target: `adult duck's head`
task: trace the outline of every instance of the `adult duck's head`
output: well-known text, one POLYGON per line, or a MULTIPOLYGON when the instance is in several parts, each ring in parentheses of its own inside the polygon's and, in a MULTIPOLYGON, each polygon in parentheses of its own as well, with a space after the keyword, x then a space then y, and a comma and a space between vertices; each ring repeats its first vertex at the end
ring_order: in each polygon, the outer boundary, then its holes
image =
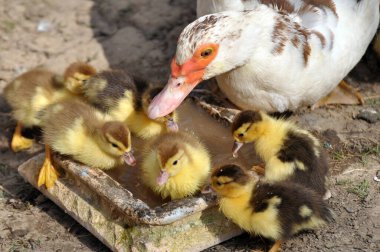
POLYGON ((201 17, 186 27, 182 32, 178 40, 176 53, 171 62, 171 74, 167 84, 163 91, 156 96, 149 107, 149 117, 154 118, 164 116, 173 111, 202 80, 206 80, 229 71, 246 63, 250 57, 254 42, 250 37, 255 36, 253 29, 247 29, 245 28, 253 22, 250 18, 244 18, 251 12, 222 12, 201 17))

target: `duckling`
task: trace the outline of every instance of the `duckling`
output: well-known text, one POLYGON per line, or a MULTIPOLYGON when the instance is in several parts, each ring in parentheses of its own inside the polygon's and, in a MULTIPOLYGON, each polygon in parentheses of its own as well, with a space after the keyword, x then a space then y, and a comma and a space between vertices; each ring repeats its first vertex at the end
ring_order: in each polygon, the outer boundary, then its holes
POLYGON ((67 68, 64 78, 44 68, 38 68, 27 72, 21 75, 7 85, 4 90, 4 95, 12 110, 12 114, 17 123, 16 129, 12 138, 11 149, 16 152, 26 149, 32 146, 32 139, 25 138, 21 134, 23 127, 41 126, 40 120, 37 115, 39 111, 43 110, 44 108, 53 103, 76 96, 76 92, 70 87, 71 79, 75 76, 85 74, 86 76, 90 73, 87 69, 93 69, 92 67, 83 63, 74 63, 67 68))
POLYGON ((51 149, 59 153, 66 155, 70 155, 73 159, 95 168, 107 170, 112 168, 125 162, 130 166, 134 166, 136 162, 132 152, 131 134, 129 130, 122 122, 116 121, 107 121, 106 116, 91 106, 78 99, 72 99, 50 105, 41 114, 41 118, 43 126, 43 139, 46 146, 46 152, 45 161, 41 169, 38 180, 38 186, 45 184, 47 188, 51 188, 59 175, 51 162, 51 149))
POLYGON ((211 187, 218 194, 220 210, 223 214, 244 230, 250 233, 262 236, 276 241, 270 251, 271 252, 279 251, 281 245, 281 241, 288 239, 293 235, 302 230, 309 229, 313 229, 321 226, 332 220, 332 213, 325 202, 319 194, 299 184, 291 182, 281 182, 269 183, 260 180, 258 175, 253 172, 249 173, 240 166, 233 164, 229 164, 218 168, 212 173, 211 180, 211 187))
POLYGON ((192 195, 199 190, 201 186, 205 183, 210 171, 210 156, 204 145, 193 135, 189 133, 179 132, 169 132, 159 136, 146 146, 146 150, 143 159, 141 168, 142 170, 142 178, 144 183, 163 198, 179 199, 192 195))
POLYGON ((265 178, 269 181, 279 181, 290 180, 301 184, 314 190, 323 195, 326 193, 325 182, 328 169, 327 161, 319 142, 316 138, 307 131, 299 128, 291 122, 280 119, 275 119, 260 111, 252 111, 248 110, 240 113, 235 117, 232 126, 232 134, 235 141, 233 149, 233 155, 237 156, 238 150, 242 147, 244 143, 254 142, 254 147, 257 154, 262 158, 265 163, 265 178))
POLYGON ((139 138, 147 139, 165 132, 178 132, 178 126, 176 122, 178 121, 178 116, 175 111, 165 116, 154 119, 150 119, 147 115, 148 108, 151 102, 156 95, 162 91, 163 87, 149 87, 142 93, 141 102, 142 110, 137 110, 128 117, 127 122, 132 132, 136 134, 139 138))
POLYGON ((123 70, 107 70, 99 73, 86 81, 82 88, 85 96, 90 103, 102 111, 108 114, 114 120, 124 121, 128 125, 132 132, 143 139, 147 139, 151 137, 167 131, 177 131, 178 129, 176 122, 178 120, 175 112, 167 116, 153 120, 148 117, 146 113, 149 105, 153 97, 163 89, 153 88, 145 81, 137 78, 131 75, 127 72, 123 70))

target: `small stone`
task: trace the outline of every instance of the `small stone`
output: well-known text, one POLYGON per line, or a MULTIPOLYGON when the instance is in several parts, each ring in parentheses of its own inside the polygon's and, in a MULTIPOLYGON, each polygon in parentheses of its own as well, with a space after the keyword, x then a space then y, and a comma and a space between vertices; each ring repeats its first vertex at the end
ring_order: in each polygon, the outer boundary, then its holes
POLYGON ((329 249, 330 249, 336 246, 336 243, 328 241, 328 242, 325 243, 324 246, 329 249))
POLYGON ((37 32, 47 32, 51 31, 53 26, 51 22, 47 20, 40 20, 38 23, 36 28, 37 32))
POLYGON ((376 110, 372 108, 368 108, 361 110, 357 116, 356 117, 357 119, 361 119, 367 121, 369 123, 375 123, 380 120, 380 115, 379 111, 376 110))
POLYGON ((28 231, 30 230, 24 229, 17 229, 13 231, 12 232, 12 233, 14 236, 23 237, 30 232, 28 231))
POLYGON ((11 198, 12 199, 9 199, 7 203, 9 204, 13 204, 17 202, 15 199, 11 198))
POLYGON ((350 207, 344 206, 344 209, 349 213, 353 213, 356 211, 350 207))

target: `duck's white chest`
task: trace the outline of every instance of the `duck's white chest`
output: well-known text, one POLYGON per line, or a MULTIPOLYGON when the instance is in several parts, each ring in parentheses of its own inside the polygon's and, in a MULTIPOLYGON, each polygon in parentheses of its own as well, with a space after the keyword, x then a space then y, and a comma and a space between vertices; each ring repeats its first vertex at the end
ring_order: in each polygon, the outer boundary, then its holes
POLYGON ((296 90, 294 96, 289 96, 287 91, 283 89, 283 83, 279 83, 271 88, 264 78, 252 71, 251 66, 248 65, 219 76, 217 78, 218 85, 222 91, 228 98, 229 100, 242 109, 261 109, 269 112, 276 111, 285 111, 288 109, 294 109, 299 104, 300 100, 296 90))

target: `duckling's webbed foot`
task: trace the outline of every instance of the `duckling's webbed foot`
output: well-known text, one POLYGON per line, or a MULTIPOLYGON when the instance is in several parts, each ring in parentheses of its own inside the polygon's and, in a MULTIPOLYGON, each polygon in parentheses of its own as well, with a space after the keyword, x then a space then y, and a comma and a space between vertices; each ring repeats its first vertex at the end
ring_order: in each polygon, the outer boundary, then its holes
POLYGON ((51 161, 51 151, 49 147, 45 145, 45 159, 40 171, 38 178, 38 183, 37 181, 38 187, 45 185, 47 189, 48 189, 54 186, 56 180, 58 179, 59 175, 58 171, 56 170, 51 161))
POLYGON ((265 168, 261 167, 263 166, 253 165, 251 169, 259 175, 262 176, 266 175, 265 174, 265 168))
POLYGON ((281 240, 277 240, 272 247, 268 252, 276 252, 280 250, 281 248, 281 240))
POLYGON ((325 97, 321 99, 315 104, 312 107, 312 109, 318 108, 324 106, 331 104, 344 104, 353 105, 364 104, 364 100, 361 94, 343 80, 342 80, 336 88, 332 91, 325 97))
POLYGON ((22 131, 22 124, 18 122, 14 133, 12 139, 11 145, 11 149, 15 152, 18 152, 27 149, 31 147, 33 143, 33 141, 34 140, 23 137, 21 133, 22 131))

